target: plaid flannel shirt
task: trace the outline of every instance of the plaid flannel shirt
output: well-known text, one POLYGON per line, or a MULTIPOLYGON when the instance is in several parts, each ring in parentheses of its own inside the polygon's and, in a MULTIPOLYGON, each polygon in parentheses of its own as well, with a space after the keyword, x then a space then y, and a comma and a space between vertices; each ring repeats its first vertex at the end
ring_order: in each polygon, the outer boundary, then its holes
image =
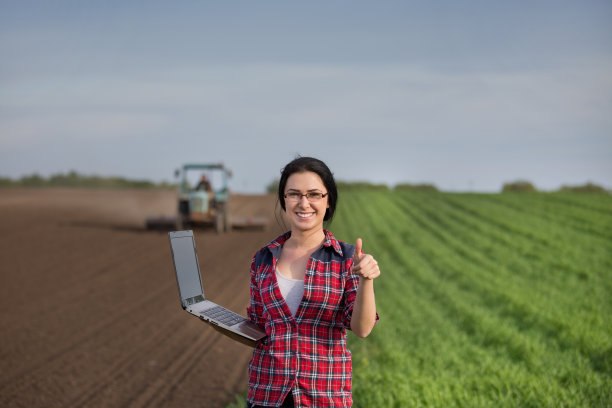
POLYGON ((346 329, 350 328, 350 322, 359 281, 358 276, 350 274, 350 270, 353 260, 354 246, 338 241, 329 231, 325 230, 325 240, 322 246, 311 255, 307 265, 303 297, 295 317, 291 313, 279 289, 275 274, 276 264, 284 243, 290 236, 290 232, 280 236, 255 254, 251 266, 251 302, 246 312, 251 320, 266 330, 267 338, 255 348, 249 364, 249 390, 247 400, 253 405, 279 406, 292 388, 295 406, 334 407, 352 407, 351 382, 351 355, 346 346, 346 329))

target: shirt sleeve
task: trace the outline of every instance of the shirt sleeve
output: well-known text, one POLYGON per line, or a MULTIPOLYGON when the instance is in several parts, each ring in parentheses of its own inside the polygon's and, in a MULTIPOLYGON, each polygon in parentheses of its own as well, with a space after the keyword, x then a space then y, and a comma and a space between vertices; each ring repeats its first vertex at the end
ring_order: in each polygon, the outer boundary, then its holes
POLYGON ((259 286, 257 280, 257 269, 255 260, 255 256, 254 256, 251 263, 250 274, 250 305, 247 309, 247 315, 251 321, 261 327, 265 327, 265 319, 263 318, 264 310, 263 303, 261 297, 259 286))
POLYGON ((353 263, 352 258, 347 261, 346 266, 346 271, 347 277, 345 282, 344 295, 344 307, 343 324, 346 329, 350 329, 350 325, 357 291, 359 283, 359 278, 357 275, 351 274, 350 269, 353 263))

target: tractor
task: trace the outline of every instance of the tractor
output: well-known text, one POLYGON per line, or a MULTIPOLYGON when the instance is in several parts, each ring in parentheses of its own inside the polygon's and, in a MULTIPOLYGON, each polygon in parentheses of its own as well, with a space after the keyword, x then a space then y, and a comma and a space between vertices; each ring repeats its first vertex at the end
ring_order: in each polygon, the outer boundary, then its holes
POLYGON ((151 216, 146 218, 146 229, 174 229, 181 230, 201 226, 206 227, 213 226, 217 233, 229 232, 233 227, 239 229, 252 228, 266 228, 268 224, 267 217, 257 216, 237 215, 229 216, 229 206, 230 194, 228 186, 228 180, 231 176, 231 171, 222 164, 187 163, 175 171, 175 177, 179 180, 177 198, 178 203, 176 216, 151 216))
POLYGON ((177 169, 175 176, 181 178, 178 187, 178 200, 177 229, 183 229, 199 225, 212 225, 217 233, 227 232, 231 227, 229 223, 229 198, 228 179, 232 173, 221 164, 201 164, 189 163, 183 165, 181 170, 177 169), (194 186, 192 174, 200 173, 201 177, 198 184, 194 186), (221 184, 214 189, 212 183, 217 182, 221 184))

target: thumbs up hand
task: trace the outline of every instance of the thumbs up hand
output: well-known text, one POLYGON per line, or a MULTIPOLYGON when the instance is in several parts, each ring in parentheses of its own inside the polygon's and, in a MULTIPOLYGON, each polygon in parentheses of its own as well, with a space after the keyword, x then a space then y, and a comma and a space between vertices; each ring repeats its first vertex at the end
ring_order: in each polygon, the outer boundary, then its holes
POLYGON ((356 242, 354 254, 353 259, 353 264, 351 268, 351 273, 359 275, 361 279, 372 280, 376 278, 380 275, 380 270, 378 266, 378 262, 369 254, 362 253, 362 239, 358 238, 356 242))

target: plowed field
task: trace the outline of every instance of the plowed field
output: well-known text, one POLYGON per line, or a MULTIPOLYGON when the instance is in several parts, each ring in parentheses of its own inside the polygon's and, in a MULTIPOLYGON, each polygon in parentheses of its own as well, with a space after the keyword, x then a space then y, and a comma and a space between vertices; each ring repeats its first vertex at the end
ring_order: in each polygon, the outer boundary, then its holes
MULTIPOLYGON (((145 231, 144 218, 150 215, 172 214, 175 207, 175 194, 171 191, 56 189, 1 189, 0 196, 0 407, 179 407, 188 406, 221 407, 246 388, 247 363, 252 349, 228 339, 181 309, 166 231, 145 231)), ((234 196, 232 205, 237 215, 268 215, 271 224, 267 230, 237 230, 219 236, 210 230, 196 230, 196 245, 208 297, 244 315, 248 303, 249 263, 254 252, 281 232, 274 218, 274 196, 234 196)))

